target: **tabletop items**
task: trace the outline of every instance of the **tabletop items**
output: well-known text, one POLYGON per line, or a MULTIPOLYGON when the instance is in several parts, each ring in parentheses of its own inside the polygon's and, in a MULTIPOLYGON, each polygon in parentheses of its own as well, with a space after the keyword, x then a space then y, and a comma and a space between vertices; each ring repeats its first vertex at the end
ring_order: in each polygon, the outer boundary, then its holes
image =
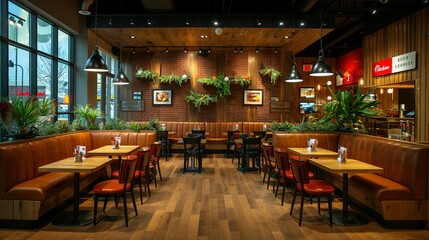
POLYGON ((308 138, 307 141, 308 151, 313 152, 317 151, 318 141, 317 139, 313 138, 308 138))
POLYGON ((347 148, 343 147, 344 146, 339 146, 338 149, 338 156, 337 161, 340 163, 345 163, 347 160, 347 148))
POLYGON ((119 149, 121 140, 121 137, 117 136, 116 137, 112 137, 111 140, 113 150, 114 149, 119 149))
POLYGON ((73 151, 74 161, 77 162, 81 162, 85 160, 86 150, 86 146, 82 146, 78 145, 75 147, 73 147, 73 151))

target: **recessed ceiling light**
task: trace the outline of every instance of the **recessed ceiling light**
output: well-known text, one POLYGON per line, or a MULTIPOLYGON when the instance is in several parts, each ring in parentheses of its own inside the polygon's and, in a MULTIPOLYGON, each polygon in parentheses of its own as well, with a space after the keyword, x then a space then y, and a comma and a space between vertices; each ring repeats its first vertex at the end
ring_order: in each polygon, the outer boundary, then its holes
POLYGON ((283 37, 286 39, 287 39, 290 37, 288 36, 283 37))
POLYGON ((186 25, 190 25, 190 22, 187 18, 185 22, 186 25))
POLYGON ((282 22, 281 20, 279 23, 279 26, 283 26, 284 24, 283 20, 282 22))
POLYGON ((258 18, 257 20, 257 25, 259 26, 263 25, 262 24, 258 18))
POLYGON ((131 39, 135 39, 137 37, 134 35, 132 35, 128 37, 131 39))
POLYGON ((300 26, 305 26, 305 22, 301 21, 303 22, 300 22, 300 26))
POLYGON ((206 35, 201 35, 200 38, 202 38, 205 39, 203 38, 207 39, 209 37, 206 35))
POLYGON ((220 25, 218 24, 220 23, 216 20, 212 23, 216 26, 220 25))

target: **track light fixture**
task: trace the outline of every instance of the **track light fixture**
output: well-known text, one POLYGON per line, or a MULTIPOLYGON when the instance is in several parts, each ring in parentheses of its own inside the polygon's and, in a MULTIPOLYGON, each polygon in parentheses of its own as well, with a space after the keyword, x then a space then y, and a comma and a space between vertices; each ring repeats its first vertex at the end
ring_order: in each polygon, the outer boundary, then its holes
POLYGON ((16 21, 13 16, 10 16, 9 19, 9 23, 10 25, 14 25, 16 22, 16 21))

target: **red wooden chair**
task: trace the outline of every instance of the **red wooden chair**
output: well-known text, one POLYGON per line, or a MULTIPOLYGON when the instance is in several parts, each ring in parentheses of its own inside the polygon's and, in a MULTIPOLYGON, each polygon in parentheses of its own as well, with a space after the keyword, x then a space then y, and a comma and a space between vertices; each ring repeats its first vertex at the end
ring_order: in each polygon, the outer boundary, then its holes
MULTIPOLYGON (((274 154, 273 147, 271 144, 267 143, 263 143, 262 145, 264 161, 264 169, 263 184, 265 181, 266 176, 268 173, 267 188, 268 190, 269 188, 271 176, 273 176, 276 170, 276 163, 274 160, 274 154)), ((273 180, 273 192, 275 183, 273 180)))
POLYGON ((122 195, 123 199, 124 208, 125 222, 126 227, 128 227, 128 212, 126 194, 128 192, 130 192, 136 216, 138 215, 135 200, 132 184, 134 178, 134 174, 136 166, 137 159, 133 159, 131 160, 122 160, 121 162, 119 178, 117 179, 112 179, 101 182, 97 184, 93 187, 94 197, 94 207, 93 224, 96 225, 97 224, 98 200, 99 196, 102 195, 104 196, 104 203, 103 212, 105 212, 106 206, 110 195, 122 195))
POLYGON ((330 226, 332 226, 332 196, 335 190, 334 187, 325 181, 321 180, 314 180, 309 178, 308 169, 308 161, 302 161, 294 159, 290 159, 295 183, 293 198, 291 206, 290 215, 292 215, 294 205, 296 197, 297 191, 301 192, 301 201, 299 221, 299 226, 301 226, 303 209, 305 194, 309 194, 311 196, 317 196, 318 204, 318 213, 320 216, 320 195, 327 195, 328 197, 329 216, 330 226))
POLYGON ((160 166, 160 160, 159 162, 161 147, 161 142, 158 141, 151 144, 150 151, 149 170, 155 174, 154 178, 155 186, 156 187, 157 187, 157 183, 156 176, 158 172, 159 176, 159 177, 162 182, 162 176, 160 166))

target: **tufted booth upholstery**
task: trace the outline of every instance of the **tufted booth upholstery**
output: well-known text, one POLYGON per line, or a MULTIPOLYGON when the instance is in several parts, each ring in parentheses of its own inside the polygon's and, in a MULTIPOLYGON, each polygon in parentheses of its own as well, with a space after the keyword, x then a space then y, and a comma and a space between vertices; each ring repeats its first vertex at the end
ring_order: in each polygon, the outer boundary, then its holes
MULTIPOLYGON (((411 142, 395 140, 360 134, 346 133, 293 133, 275 132, 273 138, 273 146, 282 148, 293 147, 306 147, 306 137, 317 138, 321 147, 336 151, 338 145, 345 146, 348 150, 348 157, 369 163, 383 168, 385 172, 380 174, 368 173, 349 174, 349 195, 356 201, 373 210, 385 220, 389 221, 400 220, 428 220, 428 174, 429 146, 411 142)), ((339 189, 342 189, 342 175, 336 174, 323 173, 324 178, 329 181, 339 189)))
MULTIPOLYGON (((0 220, 24 220, 35 221, 39 219, 48 212, 63 204, 68 200, 72 199, 73 195, 73 173, 61 172, 42 173, 38 172, 38 167, 50 163, 72 156, 72 152, 73 146, 80 145, 84 145, 90 150, 105 145, 110 144, 110 136, 122 136, 122 144, 137 144, 141 146, 148 146, 155 141, 155 131, 143 133, 127 132, 95 131, 82 131, 77 132, 18 141, 6 142, 0 144, 0 220)), ((80 173, 80 188, 83 189, 87 187, 105 174, 104 170, 92 174, 84 173, 80 173)))

